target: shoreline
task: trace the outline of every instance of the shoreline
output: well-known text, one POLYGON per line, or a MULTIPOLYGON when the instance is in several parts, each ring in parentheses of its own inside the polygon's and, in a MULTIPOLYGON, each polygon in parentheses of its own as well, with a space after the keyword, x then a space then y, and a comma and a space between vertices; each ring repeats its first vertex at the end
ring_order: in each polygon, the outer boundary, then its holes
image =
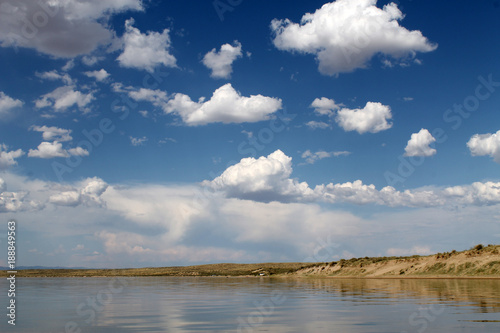
MULTIPOLYGON (((500 279, 500 245, 477 246, 468 250, 459 252, 454 251, 425 256, 397 257, 371 257, 344 259, 332 262, 312 263, 254 263, 248 264, 226 263, 184 266, 111 269, 21 269, 15 274, 17 278, 34 277, 56 277, 158 277, 162 276, 175 277, 248 277, 309 278, 358 279, 500 279)), ((9 277, 8 270, 1 270, 0 277, 9 277)))

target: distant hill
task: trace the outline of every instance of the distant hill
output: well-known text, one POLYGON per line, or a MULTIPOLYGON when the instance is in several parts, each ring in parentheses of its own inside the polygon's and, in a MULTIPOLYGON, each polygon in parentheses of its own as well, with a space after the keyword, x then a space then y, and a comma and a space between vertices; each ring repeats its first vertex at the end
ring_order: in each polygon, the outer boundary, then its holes
POLYGON ((302 276, 359 277, 372 278, 397 277, 487 277, 500 278, 500 245, 478 245, 468 250, 459 252, 454 251, 427 256, 397 257, 361 258, 357 258, 335 262, 319 264, 312 267, 305 268, 293 273, 293 275, 302 276))
MULTIPOLYGON (((86 267, 61 267, 55 266, 57 267, 43 266, 19 266, 14 269, 15 270, 17 271, 22 270, 34 270, 53 269, 89 269, 86 267)), ((2 266, 0 266, 0 270, 10 270, 10 268, 2 266)))
MULTIPOLYGON (((18 277, 61 277, 134 276, 265 276, 288 277, 318 277, 371 278, 476 278, 500 278, 500 245, 478 245, 468 250, 459 252, 455 251, 426 256, 396 257, 368 257, 322 263, 267 263, 245 264, 214 264, 191 266, 161 267, 126 269, 95 269, 75 268, 19 267, 18 277)), ((1 270, 0 276, 7 276, 7 271, 1 270)))

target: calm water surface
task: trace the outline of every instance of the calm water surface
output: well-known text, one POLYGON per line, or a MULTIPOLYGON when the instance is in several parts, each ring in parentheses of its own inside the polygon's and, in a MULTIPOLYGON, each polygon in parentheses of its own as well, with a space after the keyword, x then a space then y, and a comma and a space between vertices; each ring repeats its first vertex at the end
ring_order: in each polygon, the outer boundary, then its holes
MULTIPOLYGON (((188 277, 176 278, 170 277, 144 278, 41 278, 35 279, 19 278, 17 282, 16 327, 7 324, 7 297, 2 296, 3 319, 0 324, 0 332, 46 333, 77 332, 294 332, 300 333, 309 332, 371 333, 376 332, 419 332, 500 332, 500 280, 364 280, 310 279, 232 278, 208 277, 204 278, 188 277)), ((1 279, 0 292, 6 296, 7 282, 1 279)))

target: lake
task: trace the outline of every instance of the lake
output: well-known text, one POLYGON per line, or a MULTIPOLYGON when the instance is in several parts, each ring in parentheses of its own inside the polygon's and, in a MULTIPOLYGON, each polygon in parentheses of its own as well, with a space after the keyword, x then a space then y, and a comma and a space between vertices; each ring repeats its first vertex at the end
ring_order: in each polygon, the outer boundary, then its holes
MULTIPOLYGON (((16 327, 7 323, 7 297, 2 296, 3 311, 0 331, 25 333, 100 332, 294 332, 386 333, 435 332, 500 332, 500 280, 476 279, 467 280, 449 279, 278 279, 263 277, 250 278, 196 277, 127 277, 123 278, 18 278, 16 298, 16 327)), ((7 294, 8 286, 5 278, 0 283, 0 292, 7 294)))

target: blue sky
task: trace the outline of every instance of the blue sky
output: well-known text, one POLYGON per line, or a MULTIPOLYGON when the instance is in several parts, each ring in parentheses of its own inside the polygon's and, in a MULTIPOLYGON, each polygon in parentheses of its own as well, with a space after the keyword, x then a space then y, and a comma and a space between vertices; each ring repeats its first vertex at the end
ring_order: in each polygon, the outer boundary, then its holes
POLYGON ((425 254, 499 242, 500 165, 500 71, 499 56, 500 4, 496 1, 437 3, 429 0, 395 2, 367 0, 307 1, 217 1, 40 1, 0 1, 0 214, 4 220, 17 219, 19 230, 19 265, 122 267, 181 265, 215 262, 323 261, 356 256, 425 254))

